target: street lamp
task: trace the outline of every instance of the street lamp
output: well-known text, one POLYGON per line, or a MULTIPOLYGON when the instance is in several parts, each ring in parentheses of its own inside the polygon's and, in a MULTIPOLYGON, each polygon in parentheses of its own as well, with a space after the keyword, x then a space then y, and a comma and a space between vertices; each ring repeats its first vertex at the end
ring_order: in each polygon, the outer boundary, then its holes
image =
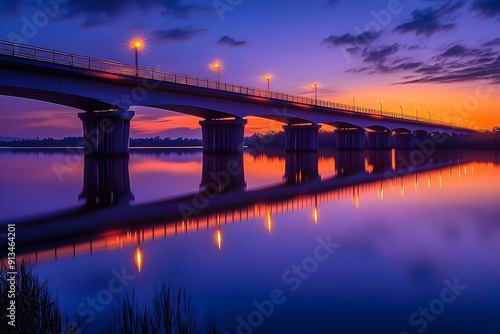
POLYGON ((401 113, 401 118, 403 115, 403 110, 404 106, 401 105, 400 107, 401 113))
POLYGON ((459 124, 458 122, 459 126, 458 124, 459 128, 461 125, 461 120, 463 119, 459 118, 459 124))
POLYGON ((416 119, 418 122, 418 116, 419 108, 417 108, 419 107, 415 108, 416 114, 416 119))
POLYGON ((272 76, 268 75, 263 78, 266 80, 267 80, 267 90, 269 93, 270 89, 270 81, 271 77, 272 76))
POLYGON ((384 101, 383 100, 379 100, 380 106, 380 111, 382 115, 383 109, 383 103, 384 101))
POLYGON ((353 107, 356 107, 355 101, 356 97, 357 96, 353 96, 352 99, 353 103, 353 107))
POLYGON ((140 75, 139 74, 138 61, 138 50, 143 48, 144 44, 142 40, 138 39, 134 39, 131 43, 132 48, 134 48, 135 52, 135 64, 136 76, 140 75))
POLYGON ((220 78, 220 74, 221 64, 218 62, 216 62, 211 65, 212 69, 216 70, 217 72, 217 88, 219 88, 220 78))
POLYGON ((441 124, 443 124, 443 114, 439 114, 441 120, 441 124))
POLYGON ((474 129, 474 126, 475 122, 472 122, 471 124, 471 128, 474 129))
POLYGON ((468 128, 468 126, 469 120, 466 120, 466 128, 468 128))
POLYGON ((451 115, 450 118, 450 125, 453 125, 453 115, 451 115))
POLYGON ((319 85, 320 84, 312 84, 312 88, 316 89, 315 90, 315 102, 317 105, 317 93, 319 85))
POLYGON ((429 122, 432 122, 431 118, 432 112, 433 111, 428 111, 429 115, 429 122))

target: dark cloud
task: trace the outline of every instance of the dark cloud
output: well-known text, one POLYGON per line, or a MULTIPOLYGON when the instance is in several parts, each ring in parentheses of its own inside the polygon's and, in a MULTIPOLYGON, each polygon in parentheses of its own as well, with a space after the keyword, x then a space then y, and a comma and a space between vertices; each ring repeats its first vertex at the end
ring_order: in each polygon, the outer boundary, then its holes
POLYGON ((332 6, 336 5, 339 1, 340 0, 329 0, 326 4, 325 6, 332 6))
POLYGON ((483 46, 489 47, 494 46, 500 45, 500 38, 496 38, 494 39, 484 43, 483 46))
POLYGON ((459 68, 450 69, 447 64, 439 65, 434 65, 433 69, 426 72, 427 74, 416 79, 400 82, 403 84, 428 83, 461 83, 473 81, 486 80, 492 84, 500 84, 500 56, 498 56, 489 62, 481 64, 477 64, 470 66, 463 66, 459 68))
POLYGON ((490 48, 470 48, 465 46, 461 44, 457 44, 450 47, 438 56, 438 58, 458 58, 473 57, 477 57, 478 59, 483 58, 489 58, 497 56, 490 48))
POLYGON ((498 0, 475 0, 472 6, 472 9, 478 11, 483 15, 486 17, 492 17, 499 16, 500 18, 500 1, 498 0))
POLYGON ((82 25, 87 27, 109 23, 121 15, 129 11, 140 12, 144 12, 151 9, 158 9, 159 13, 164 15, 182 18, 187 17, 197 11, 206 9, 197 3, 186 3, 182 0, 143 0, 139 1, 131 0, 72 0, 64 5, 60 5, 61 11, 59 16, 65 18, 83 18, 84 21, 82 25))
POLYGON ((407 22, 399 25, 393 30, 400 33, 414 32, 418 35, 424 35, 429 36, 441 31, 449 30, 455 27, 456 24, 452 22, 447 22, 447 19, 458 10, 463 7, 464 3, 463 1, 449 1, 439 7, 426 7, 428 8, 414 10, 411 15, 411 19, 407 22))
POLYGON ((343 35, 332 35, 324 39, 323 43, 336 46, 341 45, 365 45, 370 44, 381 36, 381 32, 368 31, 357 35, 347 33, 343 35))
POLYGON ((185 28, 177 28, 158 30, 152 32, 153 37, 157 40, 161 42, 171 40, 187 40, 192 38, 198 35, 206 29, 197 29, 189 27, 185 28))
POLYGON ((385 62, 388 57, 396 53, 400 48, 399 44, 396 43, 392 45, 383 46, 376 48, 366 48, 363 52, 363 58, 364 56, 363 62, 375 62, 380 63, 385 62))
POLYGON ((219 39, 217 43, 220 44, 224 44, 235 47, 239 47, 244 45, 248 42, 244 41, 239 41, 232 38, 227 35, 225 35, 219 39))

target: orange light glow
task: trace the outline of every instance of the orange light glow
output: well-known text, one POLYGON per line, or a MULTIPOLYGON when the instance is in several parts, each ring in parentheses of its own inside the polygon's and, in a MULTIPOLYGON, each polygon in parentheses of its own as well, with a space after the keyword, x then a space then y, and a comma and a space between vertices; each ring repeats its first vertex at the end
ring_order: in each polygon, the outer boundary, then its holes
POLYGON ((137 38, 133 40, 132 39, 131 46, 133 48, 138 49, 142 49, 144 47, 144 43, 143 40, 137 38))
POLYGON ((139 272, 141 272, 142 267, 143 257, 142 252, 139 246, 136 248, 135 255, 135 259, 136 265, 138 269, 139 272))
POLYGON ((318 211, 317 207, 314 207, 313 218, 314 216, 314 223, 317 224, 318 222, 318 211))

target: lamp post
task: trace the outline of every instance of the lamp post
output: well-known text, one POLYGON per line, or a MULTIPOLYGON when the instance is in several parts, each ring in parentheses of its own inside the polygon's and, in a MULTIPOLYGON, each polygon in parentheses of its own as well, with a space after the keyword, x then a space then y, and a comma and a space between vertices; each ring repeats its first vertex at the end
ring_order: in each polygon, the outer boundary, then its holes
POLYGON ((441 122, 442 125, 443 123, 443 114, 439 114, 441 122))
POLYGON ((268 75, 264 77, 265 79, 266 81, 267 79, 267 90, 269 93, 270 89, 270 81, 271 77, 272 76, 268 75))
POLYGON ((460 128, 461 124, 461 120, 463 119, 459 118, 459 122, 458 125, 460 128))
POLYGON ((466 120, 466 128, 470 127, 469 126, 469 120, 466 120))
POLYGON ((353 103, 353 107, 356 107, 355 101, 356 97, 357 96, 353 96, 352 99, 353 103))
POLYGON ((471 128, 474 129, 474 126, 475 122, 472 122, 471 124, 471 128))
POLYGON ((315 90, 315 102, 317 105, 317 93, 319 84, 312 84, 312 86, 315 90))
POLYGON ((220 79, 220 74, 221 64, 218 62, 214 62, 216 63, 213 63, 211 67, 213 67, 211 68, 217 71, 217 89, 219 89, 220 79))
POLYGON ((431 118, 432 114, 432 111, 428 111, 429 115, 429 122, 432 122, 431 118))
POLYGON ((453 125, 453 115, 451 115, 450 118, 450 125, 453 125))
POLYGON ((419 107, 415 108, 416 114, 416 119, 418 122, 418 116, 419 108, 417 108, 419 107))
POLYGON ((401 115, 402 118, 403 116, 403 110, 404 106, 402 104, 400 107, 401 115))
POLYGON ((383 111, 383 103, 384 101, 383 100, 379 100, 380 106, 380 111, 381 115, 383 111))
POLYGON ((136 39, 131 42, 132 48, 134 48, 135 52, 135 68, 136 74, 134 75, 138 76, 139 75, 138 60, 138 53, 139 49, 142 49, 143 45, 143 41, 139 39, 136 39))

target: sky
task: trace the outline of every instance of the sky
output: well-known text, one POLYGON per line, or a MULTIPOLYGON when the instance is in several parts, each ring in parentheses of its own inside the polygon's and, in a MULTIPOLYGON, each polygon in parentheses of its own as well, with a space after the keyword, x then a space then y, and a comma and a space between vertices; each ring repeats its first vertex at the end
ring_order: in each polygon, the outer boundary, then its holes
MULTIPOLYGON (((381 99, 385 110, 404 113, 423 116, 432 111, 431 117, 439 119, 441 113, 445 122, 461 123, 487 130, 500 123, 500 0, 445 1, 433 0, 285 0, 20 0, 14 1, 0 0, 0 39, 133 64, 134 54, 129 42, 135 38, 144 39, 144 46, 139 55, 140 65, 178 73, 216 79, 218 74, 209 67, 215 61, 221 62, 221 81, 266 89, 267 83, 263 76, 271 75, 270 90, 314 97, 313 83, 319 84, 318 99, 379 109, 381 99)), ((0 96, 0 135, 28 138, 78 136, 82 132, 76 109, 19 98, 0 96)), ((199 118, 151 108, 135 107, 136 115, 132 121, 132 137, 201 137, 199 118)), ((280 123, 250 117, 245 134, 281 129, 280 123)))

